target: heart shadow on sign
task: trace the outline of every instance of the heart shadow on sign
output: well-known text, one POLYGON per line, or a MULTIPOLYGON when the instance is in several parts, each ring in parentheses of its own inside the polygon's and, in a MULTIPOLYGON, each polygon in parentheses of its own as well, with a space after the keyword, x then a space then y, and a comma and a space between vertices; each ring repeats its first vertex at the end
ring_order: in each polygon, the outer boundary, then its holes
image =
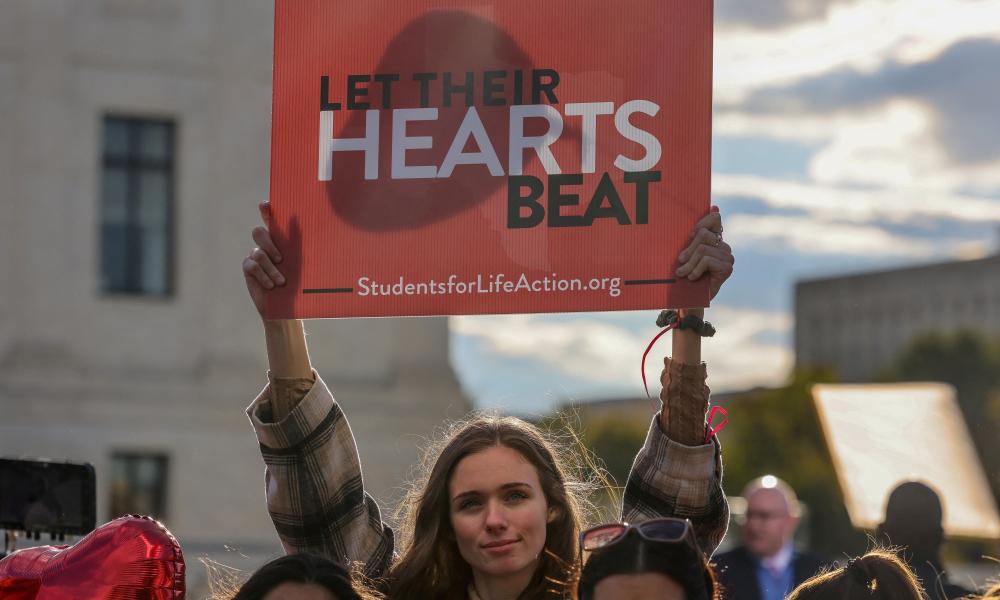
MULTIPOLYGON (((413 72, 437 73, 437 79, 430 82, 429 107, 438 107, 437 121, 410 121, 405 132, 409 137, 434 136, 432 148, 406 150, 406 164, 440 166, 468 110, 463 91, 451 94, 451 107, 443 106, 443 74, 452 73, 452 86, 465 84, 467 72, 474 78, 473 104, 506 174, 509 145, 509 113, 514 96, 513 72, 523 72, 523 104, 532 104, 532 60, 509 34, 492 22, 467 12, 435 9, 410 22, 389 43, 373 73, 402 75, 391 87, 392 108, 417 108, 421 106, 421 85, 411 79, 413 72), (503 106, 483 106, 483 71, 505 71, 507 75, 496 80, 504 88, 492 96, 505 99, 503 106)), ((493 176, 485 164, 459 164, 448 178, 391 179, 392 151, 391 144, 392 110, 380 110, 379 179, 364 180, 364 152, 336 152, 333 180, 327 184, 326 193, 333 209, 344 222, 366 231, 397 231, 415 229, 446 219, 482 203, 507 182, 506 176, 493 176)), ((335 111, 335 138, 363 138, 366 132, 366 110, 352 110, 341 128, 336 120, 346 113, 335 111)), ((524 119, 524 136, 540 136, 548 132, 548 123, 541 117, 524 119)), ((381 108, 381 85, 373 82, 368 96, 372 109, 381 108)), ((566 125, 560 139, 580 143, 580 130, 566 125)), ((484 151, 471 136, 463 149, 467 154, 484 151)), ((529 150, 524 167, 539 158, 529 150)))

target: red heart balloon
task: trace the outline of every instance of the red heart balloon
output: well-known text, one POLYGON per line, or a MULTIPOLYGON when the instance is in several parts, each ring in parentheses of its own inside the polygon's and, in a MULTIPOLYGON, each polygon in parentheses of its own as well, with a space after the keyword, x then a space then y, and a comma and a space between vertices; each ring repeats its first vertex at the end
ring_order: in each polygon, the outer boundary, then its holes
POLYGON ((185 566, 182 551, 177 541, 167 529, 150 517, 128 516, 112 521, 98 528, 72 546, 42 546, 20 550, 0 560, 0 598, 7 600, 168 600, 179 600, 185 598, 185 566))

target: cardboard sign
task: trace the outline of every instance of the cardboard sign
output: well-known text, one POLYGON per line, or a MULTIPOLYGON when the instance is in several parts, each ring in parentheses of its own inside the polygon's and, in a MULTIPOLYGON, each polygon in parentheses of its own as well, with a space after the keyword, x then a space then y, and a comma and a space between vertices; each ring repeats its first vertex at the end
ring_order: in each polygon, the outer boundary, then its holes
POLYGON ((1000 538, 1000 517, 985 475, 956 401, 954 387, 938 383, 904 383, 900 384, 815 385, 812 392, 851 520, 857 528, 873 529, 882 522, 888 494, 901 482, 917 480, 929 485, 940 495, 944 509, 944 527, 947 535, 991 539, 1000 538))
POLYGON ((712 9, 710 0, 406 0, 284 0, 276 2, 271 180, 272 234, 282 253, 287 286, 269 295, 270 318, 427 315, 651 309, 708 305, 708 283, 675 279, 677 256, 689 241, 694 224, 709 211, 712 9))

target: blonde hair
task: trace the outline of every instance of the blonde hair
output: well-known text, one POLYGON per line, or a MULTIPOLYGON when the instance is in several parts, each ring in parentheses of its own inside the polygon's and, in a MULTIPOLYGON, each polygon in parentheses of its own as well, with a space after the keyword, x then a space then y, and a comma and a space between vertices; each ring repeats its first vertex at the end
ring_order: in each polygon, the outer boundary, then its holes
POLYGON ((239 569, 224 564, 206 557, 202 557, 198 559, 206 568, 209 591, 208 600, 230 600, 235 596, 243 582, 248 578, 249 574, 239 569))

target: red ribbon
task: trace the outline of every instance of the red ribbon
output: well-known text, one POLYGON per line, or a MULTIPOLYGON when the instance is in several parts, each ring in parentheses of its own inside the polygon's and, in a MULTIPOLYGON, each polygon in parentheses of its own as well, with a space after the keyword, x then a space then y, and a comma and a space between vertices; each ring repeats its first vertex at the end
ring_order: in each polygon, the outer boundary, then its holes
POLYGON ((648 345, 643 354, 641 365, 641 373, 645 391, 650 402, 655 411, 655 404, 649 392, 645 371, 645 364, 647 356, 657 341, 667 332, 677 327, 678 322, 676 322, 670 324, 657 334, 648 345))
POLYGON ((727 424, 729 419, 729 415, 728 411, 720 406, 712 406, 707 417, 707 421, 705 443, 707 444, 713 436, 722 430, 727 424), (721 413, 725 418, 716 426, 712 427, 712 423, 716 413, 721 413))

